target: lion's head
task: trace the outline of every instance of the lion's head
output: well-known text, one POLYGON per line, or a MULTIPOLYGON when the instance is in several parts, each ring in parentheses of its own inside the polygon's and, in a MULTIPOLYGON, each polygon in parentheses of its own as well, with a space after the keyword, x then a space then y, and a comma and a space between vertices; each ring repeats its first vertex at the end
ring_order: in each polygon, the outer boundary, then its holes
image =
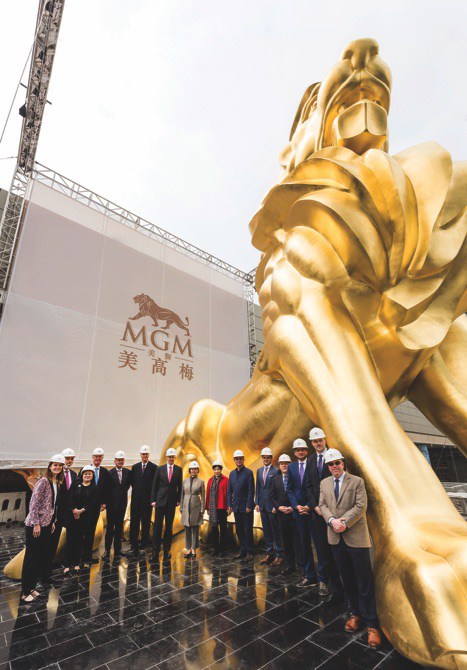
POLYGON ((135 303, 140 305, 145 303, 149 300, 149 296, 145 294, 138 294, 140 295, 136 295, 133 299, 135 303))
POLYGON ((325 80, 308 87, 302 98, 292 126, 289 143, 280 155, 280 162, 287 173, 318 150, 330 146, 345 146, 360 154, 372 148, 387 150, 388 131, 387 126, 387 117, 390 101, 391 73, 389 68, 379 56, 379 45, 374 39, 360 39, 351 42, 345 50, 340 61, 336 63, 325 80))

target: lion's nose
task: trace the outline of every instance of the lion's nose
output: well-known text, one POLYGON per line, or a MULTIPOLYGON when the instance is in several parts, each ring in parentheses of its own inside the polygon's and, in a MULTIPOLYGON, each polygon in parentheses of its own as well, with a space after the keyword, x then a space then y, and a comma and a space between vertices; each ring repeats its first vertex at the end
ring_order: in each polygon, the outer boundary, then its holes
POLYGON ((379 53, 379 45, 374 39, 368 38, 364 38, 353 41, 349 44, 342 55, 342 60, 350 60, 354 69, 359 70, 363 69, 368 63, 370 59, 379 53))

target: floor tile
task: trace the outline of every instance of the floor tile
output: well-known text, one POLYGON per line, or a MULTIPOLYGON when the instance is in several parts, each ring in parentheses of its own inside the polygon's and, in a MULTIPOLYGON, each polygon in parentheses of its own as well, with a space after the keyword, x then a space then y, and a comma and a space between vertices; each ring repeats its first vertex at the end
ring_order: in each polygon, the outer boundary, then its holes
POLYGON ((302 617, 298 617, 289 621, 281 626, 275 627, 273 631, 264 636, 263 639, 282 651, 288 650, 313 633, 318 629, 318 625, 302 617))

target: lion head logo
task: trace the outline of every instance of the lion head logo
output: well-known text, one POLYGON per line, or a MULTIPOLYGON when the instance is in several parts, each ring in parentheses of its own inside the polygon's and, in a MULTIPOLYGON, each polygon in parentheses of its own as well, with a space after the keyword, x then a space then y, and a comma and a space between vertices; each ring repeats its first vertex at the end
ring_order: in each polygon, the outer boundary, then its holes
POLYGON ((388 150, 387 116, 389 111, 391 82, 391 70, 380 57, 378 43, 372 39, 360 39, 350 43, 323 82, 313 84, 307 88, 302 98, 292 126, 289 142, 280 155, 280 162, 286 172, 290 172, 299 164, 317 151, 330 146, 345 146, 360 155, 372 148, 388 150))

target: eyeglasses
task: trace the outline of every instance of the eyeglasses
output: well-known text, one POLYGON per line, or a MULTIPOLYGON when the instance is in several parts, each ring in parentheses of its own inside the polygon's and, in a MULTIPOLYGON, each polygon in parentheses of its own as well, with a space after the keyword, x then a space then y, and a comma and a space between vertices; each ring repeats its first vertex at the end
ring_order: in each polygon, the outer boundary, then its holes
POLYGON ((335 460, 337 461, 328 462, 328 466, 340 465, 342 462, 342 460, 335 460))

